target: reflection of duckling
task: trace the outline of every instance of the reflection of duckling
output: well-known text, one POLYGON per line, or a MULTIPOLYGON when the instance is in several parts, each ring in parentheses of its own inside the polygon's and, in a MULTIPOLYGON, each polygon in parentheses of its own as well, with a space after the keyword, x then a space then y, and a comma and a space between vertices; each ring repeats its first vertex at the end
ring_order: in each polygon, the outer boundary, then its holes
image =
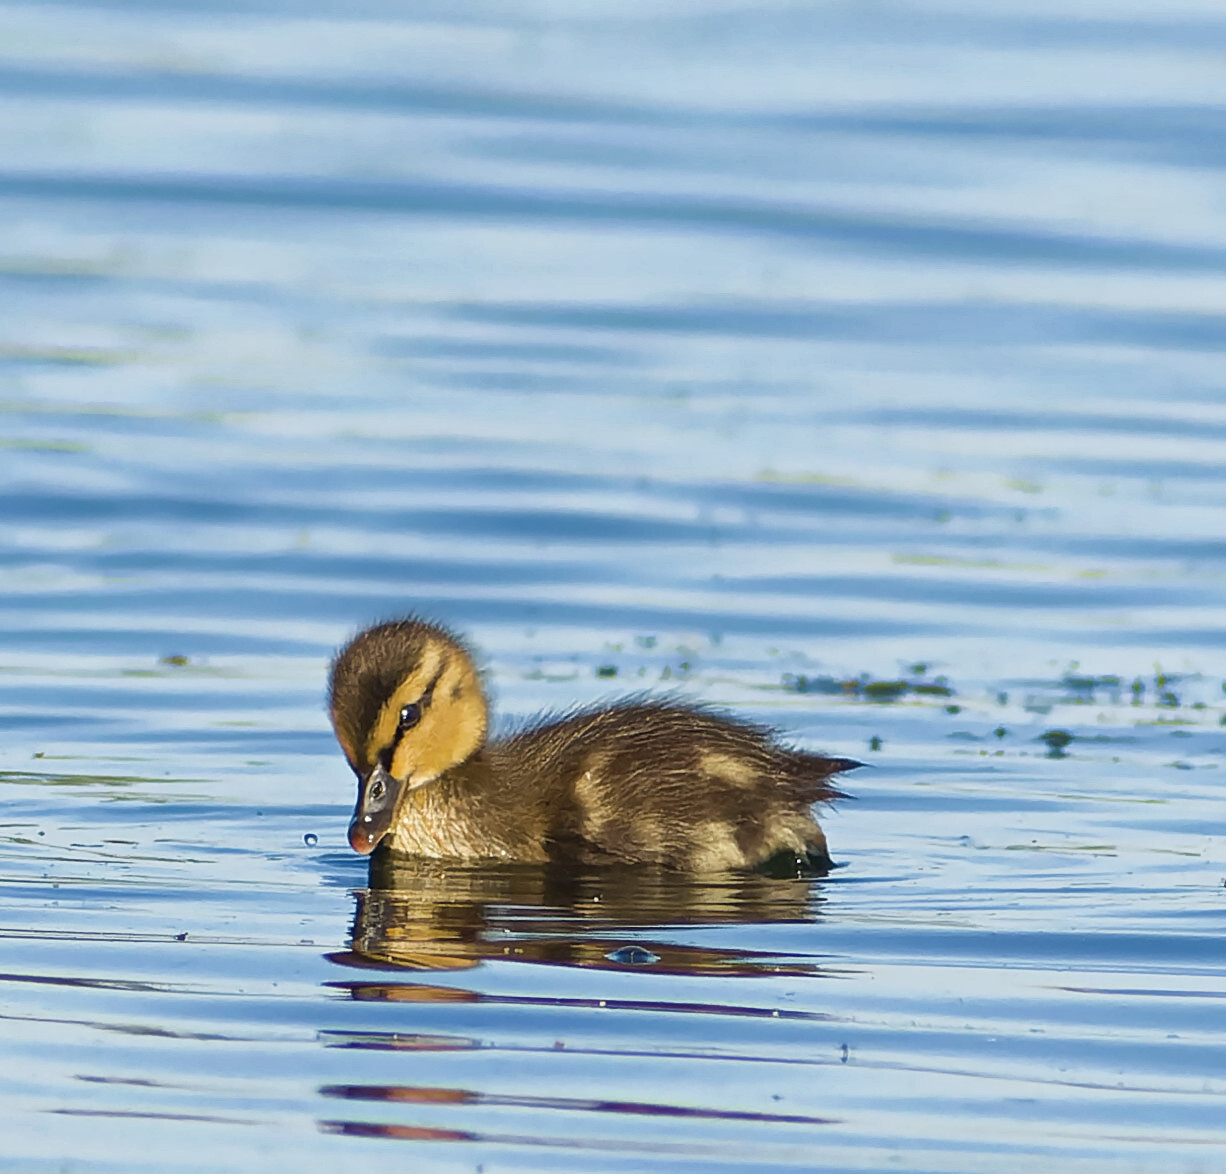
POLYGON ((380 624, 359 634, 338 655, 332 667, 329 709, 338 740, 359 780, 358 802, 348 835, 354 850, 368 854, 386 837, 392 849, 433 858, 500 858, 530 863, 568 855, 586 862, 650 862, 699 872, 753 866, 787 852, 819 867, 829 866, 825 837, 808 810, 814 802, 838 797, 829 776, 859 765, 851 760, 816 756, 777 745, 763 728, 666 701, 627 701, 609 708, 586 710, 487 744, 487 707, 471 656, 452 635, 415 619, 380 624))
POLYGON ((811 957, 760 951, 678 938, 677 927, 801 924, 817 921, 825 898, 807 879, 771 877, 758 870, 694 874, 656 867, 578 865, 572 860, 530 865, 487 860, 430 860, 388 852, 373 855, 368 888, 357 890, 350 952, 329 955, 330 960, 347 966, 423 970, 463 970, 486 959, 616 970, 649 966, 653 973, 732 975, 813 974, 828 972, 811 957))

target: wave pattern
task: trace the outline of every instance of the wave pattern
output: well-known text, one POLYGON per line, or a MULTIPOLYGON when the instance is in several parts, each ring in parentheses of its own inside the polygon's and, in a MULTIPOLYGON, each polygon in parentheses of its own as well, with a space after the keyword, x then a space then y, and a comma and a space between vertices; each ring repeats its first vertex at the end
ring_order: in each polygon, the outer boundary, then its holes
POLYGON ((1209 7, 857 6, 484 3, 152 3, 105 2, 0 10, 0 941, 1 1169, 324 1170, 382 1157, 420 1169, 1203 1171, 1223 1165, 1223 756, 1226 752, 1226 419, 1219 357, 1226 341, 1220 14, 1209 7), (364 863, 344 848, 350 785, 320 709, 328 656, 356 625, 412 609, 464 629, 482 651, 502 722, 623 691, 668 691, 752 713, 806 744, 870 761, 825 823, 840 867, 829 878, 669 876, 364 863))

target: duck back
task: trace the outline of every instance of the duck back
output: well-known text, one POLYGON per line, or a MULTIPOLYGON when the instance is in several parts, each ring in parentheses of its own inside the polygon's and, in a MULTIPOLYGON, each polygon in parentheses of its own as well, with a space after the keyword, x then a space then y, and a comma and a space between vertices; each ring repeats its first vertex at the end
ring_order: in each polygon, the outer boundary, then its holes
POLYGON ((520 731, 488 748, 491 768, 508 783, 510 792, 537 793, 543 801, 550 850, 576 856, 585 862, 642 861, 700 871, 754 866, 787 851, 828 867, 825 837, 809 811, 811 804, 841 797, 829 779, 857 762, 805 753, 778 745, 769 730, 747 722, 669 702, 632 701, 606 709, 583 711, 520 731))

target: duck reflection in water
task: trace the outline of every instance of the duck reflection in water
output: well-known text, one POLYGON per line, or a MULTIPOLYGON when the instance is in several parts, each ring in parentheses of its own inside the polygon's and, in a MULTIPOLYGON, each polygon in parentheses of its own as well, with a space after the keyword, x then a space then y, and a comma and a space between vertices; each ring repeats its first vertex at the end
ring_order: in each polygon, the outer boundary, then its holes
MULTIPOLYGON (((823 898, 810 875, 774 876, 759 872, 694 875, 641 866, 578 867, 564 862, 535 865, 431 861, 380 851, 371 859, 369 888, 357 891, 350 952, 330 955, 335 963, 366 969, 462 970, 489 959, 612 970, 643 969, 659 974, 724 975, 818 974, 819 966, 771 953, 676 942, 689 927, 773 923, 815 922, 823 898)), ((432 996, 424 988, 415 996, 406 989, 396 996, 369 991, 366 997, 447 999, 438 987, 432 996)), ((359 983, 347 984, 361 998, 359 983)))
MULTIPOLYGON (((357 891, 351 951, 330 955, 331 961, 366 973, 325 984, 362 1004, 481 1005, 496 1017, 526 1011, 628 1013, 626 1023, 640 1023, 642 1014, 699 1016, 706 1023, 725 1019, 810 1020, 826 1018, 821 1012, 779 1006, 777 998, 728 997, 716 1002, 678 1001, 674 987, 647 982, 580 993, 538 975, 524 991, 482 991, 475 975, 448 983, 438 972, 462 971, 493 960, 660 975, 745 977, 844 977, 848 972, 782 953, 692 943, 694 928, 817 921, 823 898, 813 876, 749 872, 697 875, 647 866, 580 867, 563 861, 536 865, 425 860, 381 850, 370 859, 369 888, 357 891)), ((351 1051, 401 1053, 397 1066, 371 1065, 375 1072, 420 1073, 423 1078, 325 1085, 319 1094, 335 1103, 385 1104, 387 1113, 409 1113, 408 1119, 370 1120, 371 1108, 319 1121, 327 1133, 409 1142, 554 1145, 559 1115, 572 1113, 590 1121, 631 1118, 635 1132, 652 1131, 652 1119, 663 1119, 670 1137, 682 1121, 751 1125, 827 1126, 828 1118, 659 1099, 620 1099, 555 1093, 439 1083, 428 1074, 456 1069, 436 1063, 441 1053, 485 1053, 489 1040, 445 1028, 449 1017, 419 1020, 417 1012, 322 1034, 326 1046, 351 1051), (532 1127, 516 1135, 488 1131, 503 1109, 529 1114, 532 1127), (433 1116, 466 1109, 465 1117, 433 1116)), ((591 1124, 596 1136, 583 1144, 609 1145, 622 1154, 630 1143, 621 1127, 591 1124)), ((577 1053, 571 1042, 561 1035, 527 1049, 577 1053)), ((669 1142, 646 1141, 649 1151, 669 1142)))

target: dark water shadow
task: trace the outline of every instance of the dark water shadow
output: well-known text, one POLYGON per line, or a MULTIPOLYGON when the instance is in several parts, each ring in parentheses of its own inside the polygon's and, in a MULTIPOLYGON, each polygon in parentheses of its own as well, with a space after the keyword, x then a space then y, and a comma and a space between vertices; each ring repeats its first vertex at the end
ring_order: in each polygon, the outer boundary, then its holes
MULTIPOLYGON (((337 964, 365 970, 462 970, 493 960, 606 970, 645 970, 656 974, 746 976, 824 973, 814 962, 768 953, 677 942, 677 931, 694 927, 817 921, 823 899, 810 875, 775 876, 752 873, 699 877, 643 867, 581 868, 571 865, 507 865, 492 863, 442 863, 377 854, 370 864, 369 888, 357 891, 350 951, 328 956, 337 964)), ((444 988, 415 986, 412 993, 402 984, 363 980, 328 984, 349 989, 355 999, 471 1001, 505 998, 466 991, 444 992, 444 988)))

